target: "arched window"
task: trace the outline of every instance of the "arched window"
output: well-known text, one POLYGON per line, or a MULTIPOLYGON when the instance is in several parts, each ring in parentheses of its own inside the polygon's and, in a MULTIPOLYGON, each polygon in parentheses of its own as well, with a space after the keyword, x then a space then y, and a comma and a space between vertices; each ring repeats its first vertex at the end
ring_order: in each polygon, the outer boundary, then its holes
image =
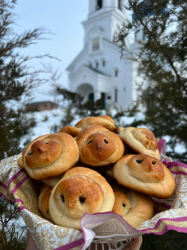
POLYGON ((118 70, 116 68, 115 73, 115 77, 119 76, 118 75, 118 70))
POLYGON ((102 8, 102 0, 97 0, 97 3, 96 10, 98 10, 102 8))
POLYGON ((121 11, 122 9, 122 0, 118 0, 118 7, 121 11))
POLYGON ((96 60, 96 69, 98 69, 99 65, 99 64, 96 60))
POLYGON ((106 64, 104 59, 102 62, 102 66, 105 67, 105 63, 106 64))
POLYGON ((92 40, 92 51, 94 52, 99 50, 99 38, 96 38, 92 40))

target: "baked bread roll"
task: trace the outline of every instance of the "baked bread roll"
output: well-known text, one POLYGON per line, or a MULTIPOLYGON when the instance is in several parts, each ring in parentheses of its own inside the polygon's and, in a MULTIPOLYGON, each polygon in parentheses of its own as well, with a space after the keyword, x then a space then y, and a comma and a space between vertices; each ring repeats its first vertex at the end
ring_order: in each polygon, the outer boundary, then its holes
POLYGON ((110 165, 105 167, 105 173, 109 176, 113 178, 114 178, 113 173, 113 168, 114 164, 110 165))
POLYGON ((127 128, 119 130, 120 131, 119 136, 121 139, 125 144, 136 152, 140 154, 145 154, 149 155, 158 159, 160 159, 160 154, 158 148, 158 142, 155 137, 153 133, 149 130, 145 128, 141 128, 127 127, 127 128))
POLYGON ((45 185, 42 189, 38 199, 38 205, 39 211, 40 211, 44 218, 51 222, 52 222, 52 219, 49 212, 49 199, 51 194, 52 188, 48 187, 50 186, 45 185))
POLYGON ((60 175, 55 177, 43 180, 42 181, 42 182, 52 188, 61 180, 64 174, 64 173, 60 175))
POLYGON ((114 163, 122 157, 124 151, 124 147, 122 142, 120 138, 114 133, 110 131, 104 127, 100 125, 91 125, 82 130, 76 138, 80 153, 80 159, 82 162, 91 166, 95 166, 95 167, 108 165, 114 163))
POLYGON ((124 189, 115 189, 114 192, 115 197, 115 201, 114 206, 112 211, 122 216, 126 222, 127 221, 132 227, 137 227, 145 221, 152 218, 153 216, 153 203, 151 199, 147 196, 132 190, 124 189))
POLYGON ((54 177, 60 175, 73 166, 79 159, 79 150, 76 142, 73 137, 66 133, 58 132, 60 133, 52 134, 37 141, 30 143, 25 150, 23 156, 23 165, 25 169, 32 178, 39 180, 43 180, 54 177))
MULTIPOLYGON (((31 145, 35 143, 35 142, 43 139, 50 135, 51 134, 45 134, 47 135, 43 135, 36 138, 27 146, 25 150, 29 147, 29 149, 31 145)), ((24 168, 23 159, 23 154, 18 160, 18 165, 20 168, 24 168)))
POLYGON ((49 208, 50 214, 55 224, 65 227, 72 228, 80 230, 81 229, 80 225, 81 219, 84 213, 91 214, 101 212, 113 211, 112 210, 114 203, 114 194, 112 189, 105 179, 105 178, 95 171, 87 168, 80 167, 76 167, 71 169, 67 171, 59 183, 53 188, 50 199, 49 204, 49 208))
POLYGON ((115 132, 116 128, 115 125, 115 121, 109 116, 100 116, 96 117, 90 117, 84 118, 78 122, 75 126, 77 128, 83 129, 87 127, 87 126, 94 125, 101 125, 109 130, 113 132, 115 132))
POLYGON ((67 133, 74 137, 76 137, 79 133, 81 130, 82 129, 70 126, 66 126, 62 128, 59 132, 62 132, 67 133))
POLYGON ((160 198, 167 198, 171 197, 175 189, 175 181, 171 173, 164 164, 157 159, 143 154, 137 155, 128 155, 123 157, 114 165, 113 169, 113 173, 114 177, 118 182, 120 184, 124 186, 134 190, 145 194, 154 196, 160 198))

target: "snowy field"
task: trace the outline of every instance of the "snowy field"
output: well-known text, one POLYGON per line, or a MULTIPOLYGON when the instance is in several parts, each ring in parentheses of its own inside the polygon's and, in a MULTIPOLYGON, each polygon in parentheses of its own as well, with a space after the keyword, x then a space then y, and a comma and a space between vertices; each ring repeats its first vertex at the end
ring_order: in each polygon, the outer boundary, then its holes
MULTIPOLYGON (((33 132, 30 138, 32 140, 39 136, 47 134, 52 132, 51 127, 55 125, 59 125, 61 121, 65 114, 65 110, 63 109, 55 109, 55 110, 36 112, 31 113, 33 114, 35 118, 37 123, 36 127, 33 128, 33 132)), ((130 117, 124 116, 120 117, 120 123, 126 125, 130 124, 135 120, 144 119, 144 115, 141 113, 137 113, 135 117, 130 117)), ((175 150, 176 152, 181 153, 185 152, 185 147, 181 144, 177 144, 175 150)), ((75 115, 75 119, 71 122, 70 126, 74 126, 81 118, 75 115)), ((168 142, 170 138, 169 136, 166 136, 162 138, 166 140, 166 144, 168 142)), ((116 114, 116 110, 114 108, 111 112, 113 116, 116 114)), ((169 150, 169 147, 166 148, 169 150)), ((104 112, 103 115, 105 115, 104 112)))
MULTIPOLYGON (((51 127, 55 125, 55 124, 59 126, 60 122, 65 114, 65 110, 63 109, 56 109, 54 110, 37 112, 33 112, 32 115, 34 115, 35 118, 37 123, 36 127, 33 128, 33 132, 31 136, 32 140, 39 136, 51 133, 51 127)), ((120 122, 123 124, 128 124, 132 123, 135 119, 143 119, 143 115, 140 113, 139 113, 135 116, 137 117, 126 117, 124 116, 120 118, 120 122)), ((73 121, 68 125, 73 126, 81 119, 81 118, 75 115, 75 117, 73 121)), ((117 110, 111 110, 112 115, 115 115, 116 111, 117 110)), ((105 115, 104 112, 103 115, 105 115)))

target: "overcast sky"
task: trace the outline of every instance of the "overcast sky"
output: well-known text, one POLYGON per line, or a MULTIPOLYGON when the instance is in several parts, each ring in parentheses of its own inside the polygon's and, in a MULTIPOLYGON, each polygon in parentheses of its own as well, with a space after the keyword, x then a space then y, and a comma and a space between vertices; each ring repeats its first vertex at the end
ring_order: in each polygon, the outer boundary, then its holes
MULTIPOLYGON (((33 56, 50 53, 53 56, 60 58, 61 62, 54 60, 44 60, 45 64, 52 63, 53 69, 59 68, 59 74, 61 71, 62 75, 60 81, 63 86, 67 86, 68 79, 66 69, 67 67, 81 50, 83 47, 83 43, 84 31, 81 23, 87 19, 88 11, 88 0, 67 0, 69 1, 61 0, 18 0, 17 5, 14 11, 18 16, 17 23, 16 32, 21 33, 27 30, 31 30, 37 27, 44 27, 49 29, 54 34, 45 36, 51 40, 44 40, 38 41, 38 43, 22 50, 21 53, 25 55, 33 56)), ((50 88, 47 83, 46 85, 39 88, 34 94, 34 101, 53 100, 53 98, 48 95, 50 88)), ((42 68, 41 61, 31 63, 31 65, 37 69, 42 68)))

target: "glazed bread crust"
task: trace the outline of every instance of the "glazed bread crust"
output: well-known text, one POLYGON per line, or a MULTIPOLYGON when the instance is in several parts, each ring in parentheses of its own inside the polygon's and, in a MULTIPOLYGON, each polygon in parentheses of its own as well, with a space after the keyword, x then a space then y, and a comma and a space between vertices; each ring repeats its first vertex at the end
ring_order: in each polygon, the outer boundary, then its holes
POLYGON ((154 196, 160 198, 167 198, 171 197, 175 189, 175 181, 171 173, 164 164, 157 159, 143 154, 137 155, 128 155, 123 157, 114 165, 113 172, 114 177, 118 182, 120 184, 124 186, 134 190, 145 194, 154 196))
POLYGON ((70 126, 66 126, 62 128, 59 132, 62 132, 67 133, 74 137, 76 137, 79 133, 81 130, 82 129, 70 126))
POLYGON ((23 155, 23 165, 26 170, 30 176, 34 179, 40 180, 44 180, 50 178, 60 175, 73 166, 74 166, 79 159, 79 150, 76 141, 70 134, 60 132, 55 134, 50 135, 40 140, 30 144, 26 149, 23 155))
POLYGON ((77 143, 79 148, 80 154, 80 159, 82 162, 91 166, 95 166, 96 167, 108 165, 114 163, 122 157, 124 151, 124 147, 123 143, 119 137, 114 133, 110 131, 104 127, 100 125, 91 125, 82 130, 77 137, 77 143))
POLYGON ((110 131, 115 132, 116 129, 114 120, 109 116, 100 116, 96 117, 90 117, 84 118, 78 122, 75 126, 75 127, 83 129, 88 126, 93 125, 101 125, 106 128, 110 131))
POLYGON ((60 175, 55 177, 43 180, 41 181, 50 187, 53 188, 62 178, 64 174, 64 173, 60 175))
POLYGON ((80 225, 81 219, 84 213, 92 214, 92 213, 112 211, 114 203, 114 194, 112 189, 105 179, 100 174, 93 170, 81 167, 77 167, 71 169, 66 172, 64 176, 58 184, 53 188, 50 199, 49 204, 49 210, 52 218, 55 224, 66 227, 80 230, 81 229, 80 225))
POLYGON ((114 190, 115 197, 115 201, 113 209, 113 213, 114 212, 122 216, 126 222, 127 221, 132 227, 137 227, 145 221, 152 218, 153 216, 153 203, 151 199, 147 196, 137 192, 130 190, 116 189, 118 190, 114 190))
POLYGON ((119 136, 124 143, 138 153, 142 154, 146 154, 156 158, 159 159, 160 159, 160 154, 158 148, 158 143, 153 133, 149 130, 145 128, 141 128, 127 127, 127 128, 120 130, 119 136))
POLYGON ((22 156, 18 159, 18 163, 19 167, 24 168, 25 168, 24 165, 24 158, 27 154, 30 150, 32 145, 36 142, 40 140, 42 140, 51 134, 45 134, 47 135, 43 135, 36 138, 29 144, 28 145, 24 151, 22 156), (26 151, 27 153, 25 153, 26 151))
POLYGON ((49 186, 45 185, 42 189, 40 194, 38 198, 38 207, 41 213, 44 217, 46 219, 51 222, 53 222, 49 212, 49 200, 51 193, 52 189, 49 186))

